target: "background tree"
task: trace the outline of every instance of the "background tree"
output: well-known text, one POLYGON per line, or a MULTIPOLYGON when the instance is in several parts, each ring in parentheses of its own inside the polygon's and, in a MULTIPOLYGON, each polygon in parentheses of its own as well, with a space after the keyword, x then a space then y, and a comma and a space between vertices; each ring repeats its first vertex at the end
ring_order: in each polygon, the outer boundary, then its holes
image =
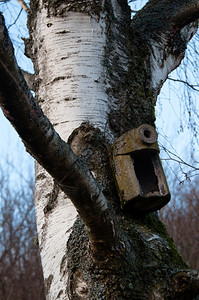
POLYGON ((1 213, 0 218, 0 299, 14 299, 19 300, 23 299, 40 300, 45 299, 44 292, 43 278, 40 260, 38 245, 34 241, 34 236, 36 242, 36 230, 34 210, 33 191, 33 181, 24 183, 19 187, 14 189, 10 181, 13 170, 7 163, 6 170, 1 169, 0 178, 0 202, 1 204, 0 209, 1 213))
POLYGON ((198 273, 189 269, 178 254, 164 227, 155 214, 140 217, 132 211, 121 210, 118 197, 110 170, 107 148, 122 134, 145 123, 155 125, 154 106, 160 90, 169 73, 179 65, 183 57, 188 42, 197 30, 197 19, 199 15, 198 1, 162 1, 150 0, 144 8, 131 20, 130 9, 126 1, 113 1, 51 2, 32 1, 29 19, 30 38, 26 43, 26 53, 33 59, 35 70, 35 90, 37 101, 52 123, 46 118, 27 87, 22 75, 15 62, 11 45, 1 17, 0 100, 4 113, 18 131, 28 150, 44 168, 37 165, 36 172, 36 209, 40 248, 46 286, 47 299, 158 299, 189 299, 199 294, 199 280, 198 273), (64 141, 68 138, 73 150, 64 141), (80 215, 77 219, 74 205, 80 215), (46 171, 55 179, 49 177, 46 171))
POLYGON ((169 233, 172 237, 179 251, 179 252, 191 268, 199 269, 199 251, 198 253, 199 245, 198 236, 199 220, 198 211, 199 207, 198 194, 198 178, 196 177, 193 181, 189 181, 183 184, 175 186, 175 189, 171 189, 174 191, 172 197, 173 198, 170 204, 163 208, 160 212, 161 221, 162 220, 166 226, 169 233))

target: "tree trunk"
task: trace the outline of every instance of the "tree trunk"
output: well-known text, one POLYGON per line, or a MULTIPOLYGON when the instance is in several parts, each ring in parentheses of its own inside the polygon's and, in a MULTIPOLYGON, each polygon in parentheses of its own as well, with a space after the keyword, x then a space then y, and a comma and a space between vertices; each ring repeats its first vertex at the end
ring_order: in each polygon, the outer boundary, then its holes
MULTIPOLYGON (((31 38, 26 42, 26 53, 32 58, 35 69, 35 80, 34 87, 37 101, 57 132, 64 141, 68 141, 74 153, 61 141, 37 108, 41 121, 35 128, 42 127, 45 122, 45 136, 39 134, 41 145, 33 144, 31 138, 20 133, 28 149, 39 162, 36 166, 35 204, 40 250, 44 275, 47 299, 192 299, 199 294, 199 273, 189 269, 178 253, 164 226, 160 221, 156 212, 144 215, 136 213, 132 208, 122 209, 110 165, 109 148, 121 135, 143 124, 154 125, 155 119, 154 108, 158 94, 169 73, 179 65, 183 57, 188 42, 196 31, 195 21, 199 15, 199 7, 197 1, 183 1, 179 3, 169 0, 160 1, 152 0, 131 20, 130 9, 125 0, 89 1, 32 1, 28 24, 31 38), (82 161, 86 162, 90 172, 82 161)), ((9 120, 16 117, 2 99, 5 114, 9 110, 9 120)), ((6 99, 6 86, 0 86, 3 91, 0 98, 6 99)), ((20 97, 27 101, 20 90, 20 97)), ((14 120, 14 127, 19 128, 14 120)))

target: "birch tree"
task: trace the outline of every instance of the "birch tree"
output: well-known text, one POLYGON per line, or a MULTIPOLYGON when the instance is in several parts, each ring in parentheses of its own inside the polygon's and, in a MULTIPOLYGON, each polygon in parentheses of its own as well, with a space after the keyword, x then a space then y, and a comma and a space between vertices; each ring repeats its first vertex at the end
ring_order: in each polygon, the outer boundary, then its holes
MULTIPOLYGON (((2 110, 20 135, 28 152, 36 159, 35 192, 35 205, 39 243, 46 290, 46 299, 194 299, 199 293, 199 272, 189 268, 178 253, 164 226, 160 221, 156 212, 141 214, 131 207, 125 209, 121 205, 110 165, 109 152, 110 146, 124 134, 145 124, 154 127, 155 118, 154 109, 158 95, 164 82, 171 71, 178 67, 184 56, 188 43, 197 30, 197 20, 199 16, 199 5, 197 0, 164 1, 150 0, 131 20, 131 10, 126 0, 41 1, 31 0, 28 18, 28 25, 30 36, 26 41, 26 53, 34 63, 34 98, 15 60, 12 46, 4 22, 3 15, 0 16, 0 101, 2 110)), ((146 129, 144 139, 150 138, 151 131, 146 129)), ((143 164, 141 173, 147 172, 143 164)))

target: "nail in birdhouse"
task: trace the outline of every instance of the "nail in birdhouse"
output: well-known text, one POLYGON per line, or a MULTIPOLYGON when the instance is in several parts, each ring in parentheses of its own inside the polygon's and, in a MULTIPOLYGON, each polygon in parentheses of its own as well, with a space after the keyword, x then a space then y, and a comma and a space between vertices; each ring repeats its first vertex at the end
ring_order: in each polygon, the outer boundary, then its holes
POLYGON ((149 125, 145 124, 136 129, 133 129, 123 135, 110 147, 111 159, 111 163, 119 194, 122 208, 126 208, 131 210, 134 212, 146 213, 158 210, 166 204, 170 199, 170 194, 159 156, 159 149, 157 143, 157 134, 154 128, 149 125))

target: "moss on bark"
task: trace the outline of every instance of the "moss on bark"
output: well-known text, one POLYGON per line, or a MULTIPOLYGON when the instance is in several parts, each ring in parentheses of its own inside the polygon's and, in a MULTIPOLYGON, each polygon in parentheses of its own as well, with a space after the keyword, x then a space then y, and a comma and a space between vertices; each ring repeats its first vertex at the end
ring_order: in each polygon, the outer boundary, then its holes
MULTIPOLYGON (((180 269, 186 269, 187 267, 183 260, 178 254, 172 241, 167 234, 165 228, 157 218, 152 215, 143 220, 136 220, 125 216, 119 215, 117 221, 121 231, 121 240, 120 248, 115 251, 111 252, 109 256, 100 261, 94 261, 89 247, 89 243, 85 227, 80 219, 76 222, 73 228, 73 232, 68 243, 68 250, 69 262, 68 260, 69 280, 68 289, 72 299, 83 299, 78 296, 76 283, 77 281, 76 274, 80 274, 85 282, 87 287, 85 298, 90 300, 99 299, 127 299, 131 300, 136 299, 153 299, 153 291, 160 285, 162 290, 166 289, 168 283, 173 274, 180 269)), ((164 292, 166 300, 169 293, 164 292)))
POLYGON ((113 182, 105 174, 110 174, 109 160, 105 159, 100 170, 100 161, 94 155, 97 150, 97 156, 102 158, 107 156, 106 148, 103 145, 103 137, 98 130, 87 123, 84 123, 73 133, 69 140, 72 146, 76 145, 80 155, 82 154, 90 166, 90 168, 96 172, 98 178, 103 178, 102 184, 106 185, 107 197, 109 200, 109 204, 115 212, 114 222, 118 237, 117 246, 103 256, 101 254, 100 259, 96 259, 91 250, 86 229, 80 218, 75 222, 67 247, 68 265, 64 268, 69 272, 68 293, 71 299, 87 299, 91 300, 98 299, 125 299, 129 300, 138 299, 153 299, 154 292, 159 286, 165 295, 165 299, 171 296, 170 291, 166 291, 169 280, 177 271, 187 269, 186 264, 178 253, 172 240, 167 233, 166 229, 155 213, 144 216, 136 216, 134 212, 122 210, 119 201, 113 182), (83 286, 82 295, 79 291, 80 281, 83 286))

